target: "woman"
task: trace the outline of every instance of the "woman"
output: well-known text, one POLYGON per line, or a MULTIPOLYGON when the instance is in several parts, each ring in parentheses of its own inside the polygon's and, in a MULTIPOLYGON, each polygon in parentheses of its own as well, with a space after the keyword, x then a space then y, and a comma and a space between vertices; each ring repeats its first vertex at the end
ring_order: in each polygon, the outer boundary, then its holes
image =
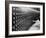
MULTIPOLYGON (((25 30, 29 30, 30 31, 30 30, 33 30, 33 28, 35 28, 38 29, 38 27, 40 27, 40 21, 39 21, 40 20, 40 9, 39 8, 30 8, 30 7, 15 7, 15 13, 16 13, 16 16, 17 17, 15 21, 16 21, 16 23, 15 26, 13 26, 14 28, 13 28, 15 31, 25 31, 25 30), (35 26, 38 26, 38 27, 35 26), (39 23, 38 22, 39 22, 39 23)), ((35 29, 34 30, 35 30, 35 29)))

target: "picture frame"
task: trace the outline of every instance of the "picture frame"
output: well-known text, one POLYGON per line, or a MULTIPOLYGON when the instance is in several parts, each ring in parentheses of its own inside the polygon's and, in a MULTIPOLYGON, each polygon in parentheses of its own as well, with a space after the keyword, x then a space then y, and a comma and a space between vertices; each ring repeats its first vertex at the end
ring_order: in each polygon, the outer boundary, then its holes
MULTIPOLYGON (((42 3, 43 2, 5 1, 5 37, 41 36, 40 35, 45 35, 45 3, 42 3), (23 30, 22 31, 19 29, 19 30, 16 30, 16 28, 15 29, 13 28, 13 22, 12 21, 13 21, 13 17, 14 15, 12 15, 15 12, 15 16, 17 16, 17 14, 18 12, 16 13, 16 10, 18 11, 19 10, 19 12, 21 12, 21 10, 24 11, 22 14, 22 16, 25 11, 27 9, 27 11, 29 11, 29 8, 33 14, 34 12, 37 13, 36 16, 38 15, 40 16, 40 26, 39 27, 40 27, 40 30, 39 31, 37 30, 36 31, 35 30, 33 31, 31 30, 31 31, 28 30, 28 31, 25 31, 25 29, 23 28, 24 26, 22 28, 24 29, 24 31, 23 30), (40 15, 38 13, 40 13, 40 15), (34 9, 34 10, 33 9, 34 9)), ((27 24, 29 22, 27 21, 27 23, 25 23, 25 24, 29 25, 27 24)), ((28 13, 26 12, 28 17, 28 13)), ((35 16, 33 16, 33 20, 35 16)), ((16 20, 15 20, 15 24, 16 24, 16 20)), ((21 13, 19 13, 20 15, 21 13)), ((17 24, 18 25, 18 23, 17 24)), ((25 28, 27 28, 25 27, 25 28)), ((35 14, 34 14, 35 15, 35 14)), ((15 18, 16 19, 16 18, 15 18)), ((38 18, 39 19, 39 18, 38 18)), ((38 22, 39 23, 39 22, 38 22)), ((16 26, 16 25, 15 25, 16 26)), ((27 26, 28 27, 28 26, 27 26)), ((20 27, 21 28, 21 27, 20 27)))

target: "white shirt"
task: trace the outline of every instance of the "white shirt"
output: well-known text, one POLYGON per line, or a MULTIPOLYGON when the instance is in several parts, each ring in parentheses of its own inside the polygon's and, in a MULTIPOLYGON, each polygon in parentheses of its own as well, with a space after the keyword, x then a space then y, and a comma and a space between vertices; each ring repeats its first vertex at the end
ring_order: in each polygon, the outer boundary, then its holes
POLYGON ((38 20, 34 22, 36 22, 36 23, 32 25, 33 26, 29 28, 29 31, 34 30, 39 30, 40 28, 40 21, 38 20))

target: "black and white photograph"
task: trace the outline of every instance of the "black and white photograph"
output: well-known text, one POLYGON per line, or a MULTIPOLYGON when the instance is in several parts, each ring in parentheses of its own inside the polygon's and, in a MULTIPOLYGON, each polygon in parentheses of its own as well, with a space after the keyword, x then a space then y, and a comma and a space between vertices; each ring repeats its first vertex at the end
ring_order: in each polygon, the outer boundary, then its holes
POLYGON ((27 31, 36 30, 40 30, 40 8, 36 8, 28 7, 12 7, 12 31, 27 31))
POLYGON ((43 11, 44 13, 43 8, 44 7, 42 3, 35 3, 31 2, 34 4, 29 4, 29 1, 26 5, 26 2, 22 3, 23 2, 19 3, 10 3, 8 7, 9 7, 8 10, 8 35, 10 36, 15 35, 13 36, 18 35, 22 36, 25 35, 30 35, 28 36, 33 35, 41 35, 45 33, 43 33, 44 31, 44 24, 43 21, 44 23, 43 19, 44 21, 43 17, 44 19, 43 11))

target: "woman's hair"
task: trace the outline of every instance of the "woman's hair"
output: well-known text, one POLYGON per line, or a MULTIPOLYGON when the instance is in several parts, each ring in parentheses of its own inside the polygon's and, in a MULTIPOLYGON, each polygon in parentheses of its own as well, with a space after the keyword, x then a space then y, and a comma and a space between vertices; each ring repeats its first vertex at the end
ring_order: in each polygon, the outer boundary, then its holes
POLYGON ((33 23, 32 19, 33 20, 35 20, 35 21, 39 19, 40 21, 40 12, 39 11, 32 8, 27 8, 29 7, 25 8, 21 7, 21 9, 20 7, 16 8, 15 13, 16 13, 16 17, 19 17, 17 20, 17 22, 14 27, 16 28, 12 30, 17 30, 15 29, 22 31, 20 30, 28 30, 30 26, 31 27, 33 23), (16 26, 17 24, 17 28, 16 26), (24 28, 25 25, 25 29, 24 28), (17 15, 18 15, 19 16, 17 16, 17 15), (19 20, 19 21, 18 22, 18 20, 19 20), (18 27, 19 27, 19 28, 18 29, 18 27))

